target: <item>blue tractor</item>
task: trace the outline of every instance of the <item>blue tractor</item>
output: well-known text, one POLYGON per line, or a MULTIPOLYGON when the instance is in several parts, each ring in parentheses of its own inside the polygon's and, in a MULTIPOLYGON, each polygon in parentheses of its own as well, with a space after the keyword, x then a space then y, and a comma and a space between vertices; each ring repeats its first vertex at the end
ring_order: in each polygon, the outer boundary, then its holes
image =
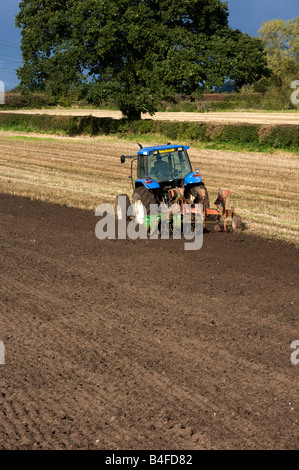
POLYGON ((190 146, 182 145, 174 145, 170 144, 148 147, 143 147, 139 144, 139 149, 136 155, 120 157, 121 163, 125 163, 128 158, 131 162, 131 176, 133 192, 131 202, 128 195, 117 195, 116 200, 116 213, 119 220, 127 217, 127 211, 132 202, 134 210, 134 218, 138 224, 150 224, 150 209, 152 204, 158 205, 165 204, 169 206, 176 203, 185 203, 193 207, 197 204, 203 204, 204 220, 205 224, 209 222, 217 223, 217 230, 226 230, 226 218, 231 215, 233 228, 239 228, 241 221, 232 208, 229 212, 226 208, 226 198, 229 192, 228 190, 219 190, 216 202, 216 209, 210 209, 209 195, 198 169, 193 172, 187 150, 190 146), (126 207, 119 203, 119 196, 126 196, 126 207), (133 179, 134 162, 137 162, 137 178, 133 179))

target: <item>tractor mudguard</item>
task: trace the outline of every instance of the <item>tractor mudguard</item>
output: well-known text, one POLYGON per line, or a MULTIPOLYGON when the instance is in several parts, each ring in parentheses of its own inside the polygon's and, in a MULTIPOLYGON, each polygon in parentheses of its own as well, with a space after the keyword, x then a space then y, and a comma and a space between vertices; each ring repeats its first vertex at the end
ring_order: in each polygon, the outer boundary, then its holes
POLYGON ((190 173, 185 177, 184 182, 184 186, 186 186, 190 184, 197 184, 202 183, 202 179, 198 172, 199 171, 190 173))
POLYGON ((148 189, 153 190, 151 189, 156 189, 160 188, 160 186, 156 181, 152 179, 148 179, 142 178, 143 179, 139 179, 135 180, 135 188, 142 185, 146 187, 148 189))

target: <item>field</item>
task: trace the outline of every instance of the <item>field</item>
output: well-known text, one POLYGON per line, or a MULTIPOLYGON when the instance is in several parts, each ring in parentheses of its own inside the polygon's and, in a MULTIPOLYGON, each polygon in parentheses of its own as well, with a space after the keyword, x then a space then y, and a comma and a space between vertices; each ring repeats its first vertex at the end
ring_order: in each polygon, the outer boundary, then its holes
POLYGON ((199 168, 213 202, 219 186, 231 189, 231 202, 246 222, 246 231, 238 233, 205 232, 203 246, 199 251, 184 251, 183 240, 98 240, 95 236, 95 209, 101 202, 114 203, 116 193, 130 192, 129 163, 121 165, 119 155, 136 153, 137 143, 114 138, 72 138, 0 132, 0 340, 5 344, 5 364, 0 365, 0 449, 85 449, 130 450, 293 449, 299 449, 298 366, 291 362, 291 343, 299 339, 298 302, 298 156, 290 152, 252 153, 191 148, 189 154, 194 169, 199 168))
MULTIPOLYGON (((138 148, 136 143, 123 140, 81 138, 83 139, 24 137, 2 132, 0 136, 0 190, 6 193, 34 198, 80 208, 95 209, 98 204, 105 202, 114 204, 116 194, 125 192, 131 195, 132 191, 128 177, 130 171, 129 164, 121 165, 119 156, 123 154, 135 154, 138 148)), ((247 226, 248 233, 286 240, 295 243, 299 240, 298 213, 297 206, 299 197, 298 182, 298 158, 295 154, 277 151, 271 154, 224 151, 190 148, 190 156, 193 167, 199 169, 211 196, 211 202, 215 200, 218 187, 228 187, 231 191, 230 202, 240 214, 247 226)))
POLYGON ((298 339, 298 251, 290 245, 276 241, 272 242, 246 235, 205 233, 203 249, 191 252, 184 251, 182 240, 166 240, 97 240, 94 233, 96 219, 94 213, 1 194, 0 199, 0 259, 1 267, 0 300, 1 322, 0 337, 5 345, 5 365, 1 365, 0 449, 153 449, 164 450, 223 449, 298 449, 298 395, 298 367, 291 362, 291 343, 298 339))

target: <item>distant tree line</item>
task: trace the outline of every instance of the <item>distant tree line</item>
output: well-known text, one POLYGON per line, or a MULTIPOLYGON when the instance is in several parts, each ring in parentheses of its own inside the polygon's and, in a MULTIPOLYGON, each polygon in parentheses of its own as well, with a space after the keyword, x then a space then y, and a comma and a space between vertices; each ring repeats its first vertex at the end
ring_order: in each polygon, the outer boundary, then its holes
POLYGON ((280 19, 275 19, 263 23, 259 31, 260 37, 264 45, 267 56, 267 62, 270 73, 260 79, 249 88, 252 91, 262 93, 261 105, 269 109, 290 109, 295 107, 290 98, 292 91, 291 84, 299 79, 299 17, 295 18, 287 21, 280 19))

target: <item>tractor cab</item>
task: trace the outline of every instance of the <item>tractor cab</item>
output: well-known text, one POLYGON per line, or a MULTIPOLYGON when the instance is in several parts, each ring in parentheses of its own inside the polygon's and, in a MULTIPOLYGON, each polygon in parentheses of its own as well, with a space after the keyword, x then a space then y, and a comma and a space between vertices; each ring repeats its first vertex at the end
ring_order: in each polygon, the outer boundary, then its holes
POLYGON ((192 172, 192 168, 190 162, 187 151, 189 147, 181 146, 163 146, 159 147, 155 147, 143 148, 138 151, 137 158, 137 178, 141 179, 145 178, 152 179, 159 183, 167 182, 179 179, 184 179, 188 174, 192 172))
MULTIPOLYGON (((180 145, 174 145, 170 144, 150 147, 143 147, 139 144, 140 148, 136 155, 120 157, 122 164, 127 159, 131 159, 131 177, 133 190, 139 187, 144 187, 149 190, 155 192, 160 191, 164 192, 173 187, 191 188, 191 186, 203 184, 201 176, 198 170, 193 171, 187 151, 190 146, 180 145), (137 178, 133 176, 133 168, 137 160, 137 178)), ((136 168, 134 174, 136 176, 136 168)))

